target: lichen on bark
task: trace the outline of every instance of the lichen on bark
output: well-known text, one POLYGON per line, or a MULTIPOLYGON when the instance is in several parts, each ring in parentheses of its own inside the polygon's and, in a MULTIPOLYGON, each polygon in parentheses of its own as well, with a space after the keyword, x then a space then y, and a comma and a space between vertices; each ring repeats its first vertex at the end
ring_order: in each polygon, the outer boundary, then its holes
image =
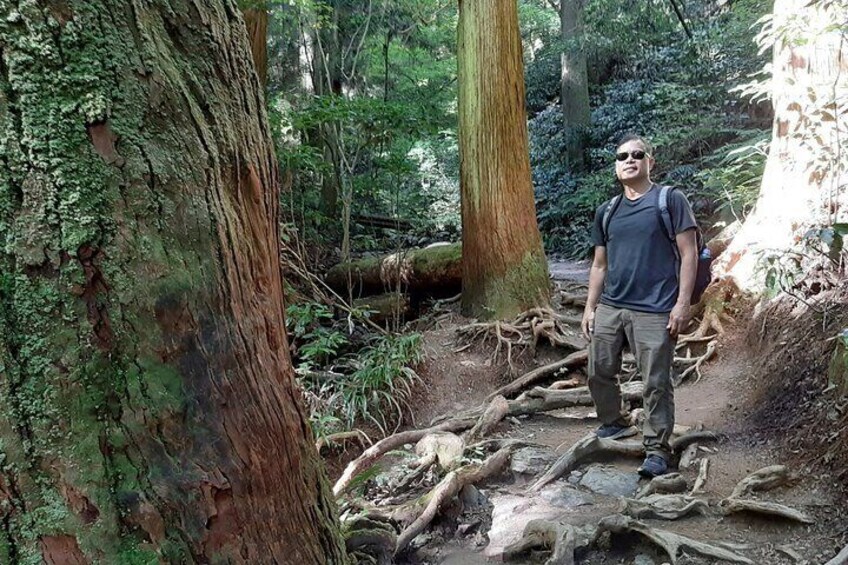
POLYGON ((156 0, 151 2, 0 0, 0 460, 0 562, 253 562, 270 557, 307 563, 340 562, 345 559, 332 501, 293 379, 284 331, 277 228, 278 185, 267 120, 240 13, 233 1, 156 0))

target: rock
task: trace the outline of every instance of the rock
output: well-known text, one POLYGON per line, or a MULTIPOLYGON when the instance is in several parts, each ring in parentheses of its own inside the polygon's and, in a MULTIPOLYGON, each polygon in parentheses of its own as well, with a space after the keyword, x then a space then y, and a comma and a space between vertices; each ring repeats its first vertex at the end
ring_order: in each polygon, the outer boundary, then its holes
POLYGON ((473 510, 487 505, 489 498, 473 485, 465 485, 461 490, 459 494, 459 498, 465 510, 473 510))
POLYGON ((546 501, 540 496, 524 496, 508 494, 493 497, 491 501, 493 505, 492 514, 492 524, 488 534, 489 542, 484 551, 484 555, 491 560, 496 561, 502 559, 504 549, 509 545, 519 540, 528 522, 535 519, 556 519, 565 514, 563 508, 554 506, 546 501))
POLYGON ((591 495, 585 494, 570 486, 561 482, 555 482, 542 489, 539 494, 541 498, 553 506, 568 509, 572 509, 581 506, 592 505, 591 495))
POLYGON ((415 445, 415 451, 418 456, 423 458, 435 453, 440 467, 446 470, 449 470, 458 465, 461 460, 465 445, 464 440, 455 434, 447 432, 437 432, 426 435, 415 445))
POLYGON ((534 476, 539 475, 548 469, 558 457, 555 454, 548 450, 536 447, 525 447, 514 452, 511 459, 510 468, 513 473, 521 475, 529 475, 534 476))
POLYGON ((639 475, 634 472, 623 472, 613 467, 603 466, 591 466, 580 480, 579 484, 597 493, 611 496, 626 497, 632 497, 638 488, 639 480, 639 475))
POLYGON ((457 528, 457 535, 463 537, 475 532, 477 528, 481 525, 481 520, 477 519, 469 523, 460 524, 457 528))
POLYGON ((580 471, 572 471, 569 476, 567 480, 569 483, 574 484, 579 484, 580 481, 583 475, 584 474, 580 471))
POLYGON ((639 554, 634 558, 633 565, 656 565, 656 562, 652 558, 647 555, 643 554, 639 554))

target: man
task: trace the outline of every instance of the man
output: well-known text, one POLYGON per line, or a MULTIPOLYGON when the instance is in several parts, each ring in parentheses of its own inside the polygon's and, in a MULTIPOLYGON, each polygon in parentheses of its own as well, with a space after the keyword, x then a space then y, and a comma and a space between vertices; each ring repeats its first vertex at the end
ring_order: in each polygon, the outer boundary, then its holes
POLYGON ((634 354, 644 385, 644 406, 646 417, 642 432, 647 456, 637 472, 650 478, 666 473, 671 452, 669 442, 674 424, 674 397, 671 374, 676 338, 690 321, 690 303, 697 267, 696 223, 689 203, 680 191, 673 190, 668 193, 668 204, 674 234, 668 234, 659 213, 658 202, 661 187, 651 181, 650 174, 654 161, 650 144, 639 136, 625 136, 616 150, 615 172, 624 189, 619 201, 609 212, 607 234, 603 224, 608 202, 598 208, 593 227, 594 258, 590 273, 588 298, 582 322, 583 333, 589 341, 588 384, 602 425, 597 432, 599 437, 617 439, 637 434, 623 405, 618 380, 625 340, 634 354))

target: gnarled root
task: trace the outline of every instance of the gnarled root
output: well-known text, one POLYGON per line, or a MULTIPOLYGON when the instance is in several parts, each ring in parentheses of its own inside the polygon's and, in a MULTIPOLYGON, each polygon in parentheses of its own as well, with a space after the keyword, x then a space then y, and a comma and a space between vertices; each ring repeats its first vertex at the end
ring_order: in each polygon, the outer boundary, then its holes
POLYGON ((618 533, 634 533, 639 534, 665 551, 673 564, 677 564, 677 559, 681 549, 686 549, 692 552, 722 560, 749 565, 754 565, 750 559, 723 548, 701 542, 669 531, 653 528, 633 518, 618 514, 606 517, 600 521, 595 535, 594 542, 603 532, 618 533))
POLYGON ((508 401, 502 396, 495 396, 490 402, 479 419, 466 438, 466 442, 473 443, 488 434, 509 412, 510 407, 508 401))
POLYGON ((495 340, 495 350, 492 356, 492 362, 496 361, 504 350, 510 369, 512 369, 513 347, 519 347, 521 352, 528 347, 534 351, 539 341, 543 338, 553 345, 579 350, 586 347, 586 343, 576 330, 569 328, 569 324, 576 325, 580 323, 580 319, 562 315, 549 308, 534 308, 523 313, 510 322, 501 321, 472 323, 457 329, 457 336, 466 343, 459 350, 469 347, 478 341, 484 344, 491 339, 495 340))
POLYGON ((705 458, 701 460, 699 468, 699 472, 692 489, 691 494, 701 493, 706 482, 708 473, 709 463, 709 459, 705 458))
POLYGON ((429 525, 441 509, 453 499, 464 486, 478 483, 503 471, 509 462, 514 445, 508 445, 489 457, 481 464, 466 465, 455 471, 448 473, 431 491, 419 498, 398 508, 391 513, 392 518, 402 524, 407 524, 398 537, 394 553, 397 554, 403 551, 413 539, 429 525))
POLYGON ((836 556, 824 565, 844 565, 848 564, 848 546, 847 546, 839 552, 836 556))
MULTIPOLYGON (((591 432, 576 443, 553 464, 530 488, 530 492, 537 492, 546 485, 574 469, 586 459, 599 453, 619 454, 634 457, 644 456, 645 452, 642 442, 604 439, 597 437, 596 432, 591 432)), ((718 437, 711 432, 695 431, 684 435, 671 441, 672 451, 676 453, 691 443, 710 439, 714 440, 718 437)))
POLYGON ((795 509, 776 503, 730 498, 721 501, 720 506, 725 514, 730 514, 738 512, 748 512, 778 517, 806 524, 811 524, 816 522, 805 514, 795 509))
POLYGON ((520 540, 506 547, 503 554, 504 560, 508 561, 536 548, 543 547, 551 550, 551 555, 544 565, 574 565, 575 531, 573 525, 539 519, 528 521, 520 540))
POLYGON ((334 486, 333 491, 334 495, 338 496, 346 490, 355 476, 368 468, 389 451, 408 443, 415 443, 428 434, 445 431, 458 432, 471 428, 476 423, 476 418, 455 418, 425 429, 404 431, 385 438, 376 443, 363 452, 358 458, 348 464, 343 473, 334 486))
POLYGON ((621 512, 634 518, 649 519, 674 520, 684 517, 692 513, 708 514, 709 506, 705 501, 678 494, 653 494, 641 499, 623 499, 621 512))
POLYGON ((685 491, 688 485, 685 478, 678 473, 670 473, 668 474, 655 477, 637 493, 636 498, 640 499, 658 493, 668 494, 669 493, 680 493, 685 491))
POLYGON ((774 465, 759 469, 742 479, 736 486, 728 498, 737 498, 756 491, 773 489, 788 483, 791 479, 788 469, 782 465, 774 465))
POLYGON ((320 453, 323 448, 346 443, 347 442, 356 439, 361 446, 372 443, 370 439, 363 431, 357 429, 353 430, 337 433, 321 437, 316 441, 316 450, 320 453))
POLYGON ((588 350, 580 350, 556 362, 531 370, 515 380, 491 393, 486 399, 487 401, 497 396, 509 397, 535 383, 541 380, 551 376, 564 369, 572 369, 585 365, 588 360, 588 350))

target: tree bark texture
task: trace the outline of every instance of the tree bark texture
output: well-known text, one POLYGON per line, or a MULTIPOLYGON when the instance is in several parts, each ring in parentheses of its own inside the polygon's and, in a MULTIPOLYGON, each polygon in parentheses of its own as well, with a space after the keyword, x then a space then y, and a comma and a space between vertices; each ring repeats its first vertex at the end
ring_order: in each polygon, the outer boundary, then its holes
MULTIPOLYGON (((844 143, 848 132, 848 96, 848 46, 843 32, 837 29, 810 35, 807 41, 797 41, 793 31, 774 45, 773 56, 772 99, 775 114, 771 143, 757 203, 738 233, 716 263, 715 273, 731 277, 742 290, 758 291, 763 289, 764 271, 761 267, 764 253, 785 253, 798 248, 798 242, 810 228, 848 222, 848 152, 844 143)), ((774 8, 773 28, 778 29, 826 29, 835 22, 844 22, 848 15, 836 1, 827 8, 824 3, 811 3, 804 0, 776 0, 774 8)))
POLYGON ((531 307, 549 303, 550 293, 547 267, 537 223, 529 162, 522 53, 518 24, 516 0, 459 0, 458 52, 460 173, 463 234, 463 284, 462 303, 465 314, 488 318, 511 317, 531 307))
POLYGON ((561 103, 567 139, 566 157, 569 170, 574 171, 584 168, 584 137, 586 128, 590 125, 590 112, 586 56, 584 46, 583 5, 585 0, 561 0, 561 35, 565 47, 561 57, 561 103))
POLYGON ((151 0, 147 2, 0 0, 0 393, 0 563, 341 563, 345 558, 332 499, 293 376, 284 328, 278 228, 279 182, 264 105, 239 9, 233 0, 151 0))
POLYGON ((267 46, 268 24, 268 14, 267 7, 265 2, 260 2, 257 7, 246 9, 243 13, 248 34, 252 56, 259 79, 263 89, 267 83, 267 71, 268 67, 267 46))

